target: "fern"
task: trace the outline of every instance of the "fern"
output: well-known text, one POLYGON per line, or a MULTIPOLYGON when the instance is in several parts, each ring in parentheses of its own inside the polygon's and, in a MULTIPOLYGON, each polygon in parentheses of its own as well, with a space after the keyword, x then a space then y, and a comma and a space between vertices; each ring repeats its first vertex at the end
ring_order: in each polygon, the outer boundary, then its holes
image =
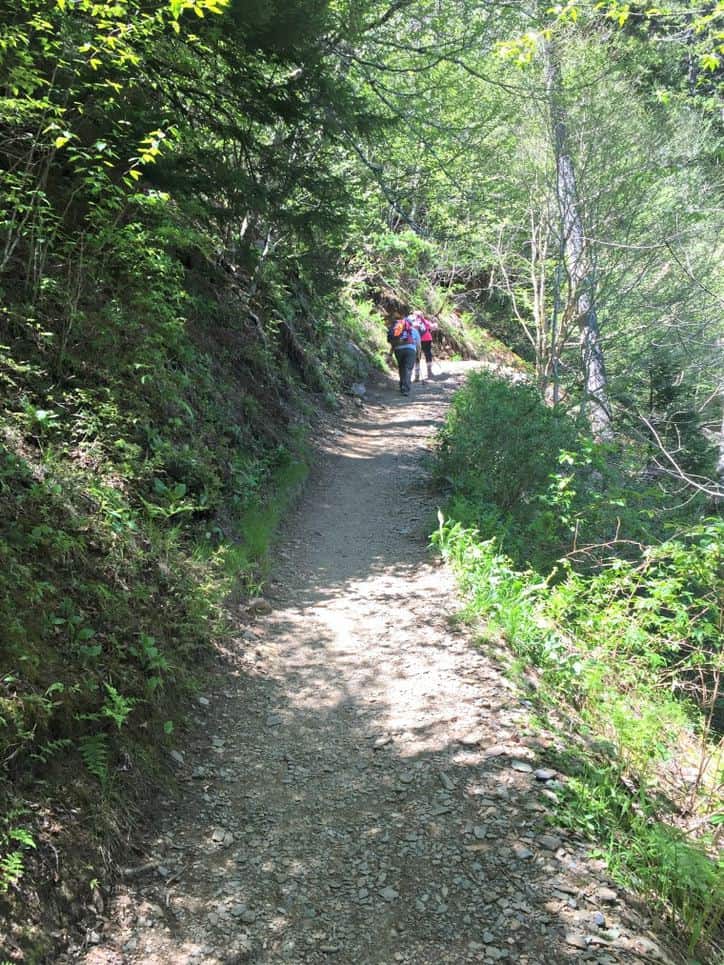
POLYGON ((6 893, 10 887, 15 885, 19 882, 23 875, 24 871, 23 857, 21 851, 14 851, 0 858, 0 893, 6 893))
POLYGON ((39 761, 43 764, 47 764, 50 759, 55 756, 61 751, 66 749, 74 743, 68 738, 62 738, 47 742, 40 747, 36 752, 30 755, 32 759, 39 761))
MULTIPOLYGON (((24 865, 22 852, 16 849, 0 857, 0 894, 7 892, 10 887, 16 885, 22 877, 24 872, 24 865)), ((17 828, 13 827, 6 831, 0 832, 0 845, 7 846, 11 840, 25 847, 36 848, 35 842, 29 831, 23 828, 17 828)), ((6 823, 9 816, 5 816, 6 823)))
POLYGON ((109 754, 107 735, 100 733, 93 735, 88 735, 80 738, 78 742, 79 752, 88 771, 95 776, 103 785, 107 782, 109 774, 108 768, 109 754))
POLYGON ((27 830, 20 828, 12 828, 7 833, 8 839, 14 840, 28 847, 36 848, 35 842, 31 834, 27 830))
POLYGON ((120 730, 137 702, 136 699, 122 695, 113 685, 106 683, 104 685, 107 692, 107 696, 101 709, 101 713, 114 721, 118 729, 120 730))

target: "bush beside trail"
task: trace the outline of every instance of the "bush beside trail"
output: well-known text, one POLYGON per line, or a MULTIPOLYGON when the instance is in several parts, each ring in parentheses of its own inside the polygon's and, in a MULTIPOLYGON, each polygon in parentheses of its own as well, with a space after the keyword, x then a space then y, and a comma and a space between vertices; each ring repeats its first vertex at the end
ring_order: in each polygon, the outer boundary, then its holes
POLYGON ((689 950, 716 960, 721 944, 724 872, 720 859, 723 694, 721 653, 724 607, 721 578, 724 525, 719 517, 700 518, 704 503, 676 514, 662 489, 641 492, 636 474, 625 471, 636 455, 586 443, 568 417, 545 407, 531 389, 480 373, 457 395, 440 438, 436 472, 448 491, 446 516, 433 540, 455 567, 467 604, 467 618, 481 621, 482 646, 508 646, 510 666, 541 716, 558 727, 568 750, 556 764, 567 777, 560 793, 558 820, 585 833, 619 879, 638 888, 686 933, 689 950))

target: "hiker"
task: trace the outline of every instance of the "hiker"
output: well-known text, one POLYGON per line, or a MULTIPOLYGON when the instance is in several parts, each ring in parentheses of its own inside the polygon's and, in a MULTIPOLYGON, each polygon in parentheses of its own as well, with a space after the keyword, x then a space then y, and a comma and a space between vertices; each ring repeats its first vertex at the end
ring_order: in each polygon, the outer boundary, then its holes
MULTIPOLYGON (((426 362, 426 378, 430 377, 432 373, 432 343, 433 339, 432 332, 438 328, 437 323, 425 317, 421 311, 416 310, 411 317, 415 320, 413 323, 419 332, 421 341, 421 351, 425 358, 426 362)), ((418 358, 415 374, 415 381, 420 381, 420 362, 418 358)))
POLYGON ((412 375, 416 365, 419 364, 420 348, 421 344, 419 330, 410 322, 409 317, 396 320, 388 329, 387 339, 395 356, 398 368, 400 389, 401 394, 408 395, 411 390, 412 375))

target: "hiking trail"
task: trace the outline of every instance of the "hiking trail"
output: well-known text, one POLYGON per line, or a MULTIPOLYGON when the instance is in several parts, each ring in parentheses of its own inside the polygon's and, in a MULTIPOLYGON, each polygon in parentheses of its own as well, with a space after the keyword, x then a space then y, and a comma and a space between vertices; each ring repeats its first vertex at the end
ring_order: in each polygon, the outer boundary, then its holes
POLYGON ((242 613, 229 674, 211 676, 193 708, 190 741, 175 758, 182 792, 176 802, 162 797, 156 802, 155 832, 141 842, 144 855, 130 857, 120 887, 90 925, 84 945, 70 950, 62 961, 90 965, 218 965, 236 963, 344 963, 348 965, 438 965, 473 962, 541 963, 669 961, 642 909, 608 880, 602 864, 588 859, 586 844, 549 823, 552 774, 545 774, 545 749, 555 738, 531 727, 528 703, 453 617, 460 606, 451 572, 431 558, 426 545, 437 507, 421 461, 448 403, 472 363, 443 363, 443 372, 402 399, 389 378, 370 386, 362 407, 322 430, 318 457, 303 498, 282 526, 268 598, 270 612, 242 613))

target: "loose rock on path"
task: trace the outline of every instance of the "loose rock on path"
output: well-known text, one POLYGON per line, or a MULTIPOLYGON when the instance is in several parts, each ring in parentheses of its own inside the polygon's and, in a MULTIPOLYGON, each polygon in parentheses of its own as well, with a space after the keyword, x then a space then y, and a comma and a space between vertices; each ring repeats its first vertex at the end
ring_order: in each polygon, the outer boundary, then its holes
POLYGON ((545 735, 532 733, 525 700, 454 620, 458 602, 452 577, 426 550, 437 507, 421 459, 467 366, 446 363, 443 372, 402 400, 389 379, 366 390, 363 407, 324 436, 314 473, 300 506, 284 524, 267 601, 245 609, 238 636, 238 671, 210 682, 194 709, 199 723, 193 743, 176 756, 184 794, 177 803, 159 802, 158 833, 146 843, 147 860, 129 869, 110 907, 91 924, 83 947, 72 950, 63 961, 93 965, 230 965, 234 963, 340 963, 375 965, 487 962, 522 963, 669 961, 638 910, 586 856, 585 847, 549 822, 557 774, 545 765, 545 735))

